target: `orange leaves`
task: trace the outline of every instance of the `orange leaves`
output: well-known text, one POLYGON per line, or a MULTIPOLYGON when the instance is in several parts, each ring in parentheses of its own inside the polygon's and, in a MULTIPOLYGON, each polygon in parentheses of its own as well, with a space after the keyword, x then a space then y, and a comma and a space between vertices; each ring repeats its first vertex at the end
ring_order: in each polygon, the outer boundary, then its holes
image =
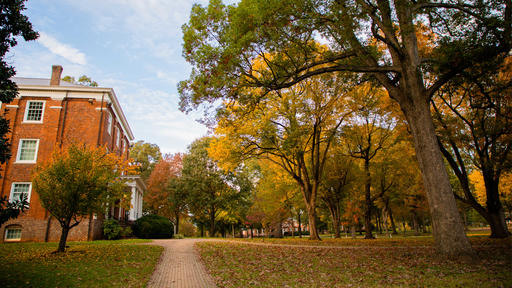
POLYGON ((144 198, 145 205, 151 209, 155 213, 164 216, 171 216, 172 211, 166 208, 169 206, 169 198, 171 190, 169 189, 168 184, 170 179, 179 177, 181 175, 183 154, 179 153, 174 154, 166 154, 155 166, 147 181, 148 187, 148 191, 145 193, 144 198))

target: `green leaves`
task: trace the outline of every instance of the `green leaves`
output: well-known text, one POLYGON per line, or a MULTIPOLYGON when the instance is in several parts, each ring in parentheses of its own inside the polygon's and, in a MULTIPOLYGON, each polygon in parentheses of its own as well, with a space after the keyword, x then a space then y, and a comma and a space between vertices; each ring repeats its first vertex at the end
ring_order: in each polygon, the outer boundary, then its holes
POLYGON ((51 160, 46 163, 39 163, 32 179, 34 190, 38 193, 42 206, 49 211, 51 215, 57 219, 63 228, 71 228, 78 224, 84 216, 88 216, 93 213, 103 213, 118 201, 120 205, 128 206, 130 202, 130 193, 119 178, 124 172, 129 172, 131 168, 128 163, 115 154, 107 154, 103 147, 91 147, 84 144, 72 144, 65 150, 56 150, 52 156, 51 160))

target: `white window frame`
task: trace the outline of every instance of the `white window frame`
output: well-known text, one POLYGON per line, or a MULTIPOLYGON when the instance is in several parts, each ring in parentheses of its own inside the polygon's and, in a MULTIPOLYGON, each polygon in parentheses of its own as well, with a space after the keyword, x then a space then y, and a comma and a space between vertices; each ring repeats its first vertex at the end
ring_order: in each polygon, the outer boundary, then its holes
POLYGON ((116 147, 119 148, 120 148, 120 130, 117 126, 115 130, 116 132, 116 147))
POLYGON ((13 182, 11 185, 11 189, 9 198, 9 202, 13 202, 14 200, 13 198, 14 188, 16 184, 28 184, 29 186, 27 198, 27 202, 30 203, 32 188, 32 182, 13 182))
POLYGON ((19 225, 15 225, 13 226, 9 226, 5 228, 4 237, 4 241, 7 242, 16 242, 21 240, 22 231, 22 227, 18 226, 19 225), (7 238, 8 232, 8 230, 12 230, 10 229, 15 230, 20 230, 19 237, 20 238, 13 238, 9 239, 7 238))
POLYGON ((106 113, 107 121, 107 131, 109 135, 112 135, 112 127, 113 125, 112 116, 110 112, 108 112, 106 113))
POLYGON ((25 111, 23 121, 23 123, 43 123, 45 107, 46 101, 42 100, 28 100, 26 103, 25 111), (41 114, 41 119, 39 120, 27 120, 30 104, 30 103, 34 103, 32 102, 42 102, 43 104, 41 114))
POLYGON ((20 139, 18 144, 17 151, 16 162, 14 163, 25 163, 32 164, 37 162, 38 151, 39 145, 39 139, 20 139), (34 160, 20 160, 22 143, 25 140, 36 140, 36 149, 35 153, 34 160))

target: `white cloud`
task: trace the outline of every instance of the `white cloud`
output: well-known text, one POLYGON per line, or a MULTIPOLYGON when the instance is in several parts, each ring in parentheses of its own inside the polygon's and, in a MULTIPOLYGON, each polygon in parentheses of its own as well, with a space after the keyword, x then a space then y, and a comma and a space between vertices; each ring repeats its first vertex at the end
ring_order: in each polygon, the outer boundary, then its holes
POLYGON ((40 35, 37 41, 53 53, 60 56, 73 63, 81 65, 87 65, 85 54, 81 52, 77 49, 71 46, 64 43, 59 42, 58 40, 51 36, 43 32, 39 32, 40 35))

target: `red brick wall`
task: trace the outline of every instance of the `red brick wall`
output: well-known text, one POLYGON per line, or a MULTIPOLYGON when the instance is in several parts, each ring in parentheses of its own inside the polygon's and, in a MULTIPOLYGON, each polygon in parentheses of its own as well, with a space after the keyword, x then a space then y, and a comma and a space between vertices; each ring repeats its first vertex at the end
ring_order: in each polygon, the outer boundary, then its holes
MULTIPOLYGON (((12 182, 31 182, 32 171, 36 164, 26 164, 16 163, 19 140, 24 138, 39 139, 39 146, 37 156, 37 163, 49 159, 55 147, 62 141, 64 146, 72 142, 84 142, 92 145, 101 144, 106 144, 110 151, 114 151, 113 146, 115 139, 115 135, 110 135, 107 131, 107 123, 105 119, 105 111, 109 111, 112 116, 112 122, 118 125, 114 115, 110 108, 102 109, 107 104, 100 101, 84 98, 69 98, 65 100, 53 100, 49 97, 24 97, 13 100, 9 105, 18 105, 18 108, 8 108, 2 103, 0 114, 5 112, 4 117, 10 121, 11 133, 10 133, 12 157, 6 164, 2 165, 0 173, 0 195, 10 197, 12 182), (43 119, 43 123, 23 123, 27 100, 45 100, 43 119)), ((22 226, 22 241, 45 241, 49 213, 41 206, 37 192, 32 190, 29 210, 17 219, 9 221, 1 227, 0 233, 3 242, 5 228, 12 224, 18 224, 22 226)), ((87 220, 71 230, 68 240, 87 240, 89 221, 87 220)), ((49 241, 58 241, 61 229, 59 223, 53 218, 50 226, 49 241)), ((95 221, 91 228, 94 239, 101 237, 101 221, 95 221)), ((117 129, 113 129, 113 134, 117 129)))

